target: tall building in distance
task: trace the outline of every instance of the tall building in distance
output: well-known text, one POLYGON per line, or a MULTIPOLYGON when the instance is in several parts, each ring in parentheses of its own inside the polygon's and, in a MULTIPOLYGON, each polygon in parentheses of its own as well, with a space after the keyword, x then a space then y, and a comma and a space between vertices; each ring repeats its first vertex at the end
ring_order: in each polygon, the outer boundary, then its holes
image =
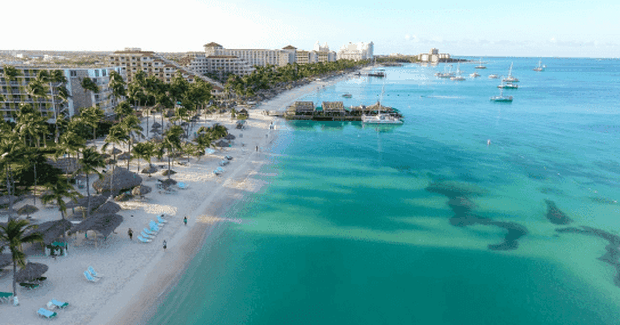
POLYGON ((360 42, 358 43, 350 43, 346 44, 341 47, 337 54, 337 60, 345 59, 357 61, 369 59, 373 59, 374 44, 372 41, 369 43, 360 42))
POLYGON ((446 53, 439 53, 439 50, 436 48, 431 48, 428 53, 422 53, 417 56, 417 59, 422 62, 438 63, 441 60, 449 60, 450 58, 450 54, 446 53))
POLYGON ((123 71, 117 67, 98 67, 94 68, 76 67, 58 67, 14 66, 19 73, 14 79, 9 80, 4 72, 4 68, 0 66, 0 95, 0 111, 5 121, 13 120, 20 108, 20 104, 30 104, 44 116, 48 118, 48 123, 55 123, 60 112, 69 117, 80 114, 80 109, 96 105, 103 109, 106 115, 112 115, 116 102, 112 96, 112 90, 108 87, 110 71, 118 71, 124 77, 123 71), (67 80, 67 83, 49 83, 45 85, 47 92, 46 96, 42 98, 35 98, 28 94, 28 84, 37 78, 39 72, 44 70, 49 72, 60 69, 67 80), (83 78, 90 78, 99 86, 99 93, 93 93, 82 88, 81 83, 83 78), (58 89, 61 85, 66 88, 70 96, 65 102, 58 97, 58 89))
POLYGON ((294 54, 290 51, 283 49, 278 50, 266 49, 225 49, 222 45, 212 42, 204 45, 205 53, 206 57, 215 56, 234 56, 246 62, 250 66, 264 66, 268 65, 283 66, 293 62, 294 58, 294 54))

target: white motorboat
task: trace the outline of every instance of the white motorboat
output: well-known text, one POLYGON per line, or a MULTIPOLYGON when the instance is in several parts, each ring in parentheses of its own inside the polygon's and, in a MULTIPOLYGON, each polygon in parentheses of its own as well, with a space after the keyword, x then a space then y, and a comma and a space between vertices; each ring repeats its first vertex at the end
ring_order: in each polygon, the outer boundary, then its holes
POLYGON ((475 71, 473 74, 472 72, 469 76, 472 78, 475 78, 480 77, 480 74, 476 73, 475 71))
POLYGON ((498 79, 499 77, 499 76, 495 74, 492 74, 487 77, 490 79, 498 79))
POLYGON ((387 114, 378 113, 377 115, 362 115, 361 119, 363 123, 376 124, 401 124, 404 122, 397 117, 387 114))

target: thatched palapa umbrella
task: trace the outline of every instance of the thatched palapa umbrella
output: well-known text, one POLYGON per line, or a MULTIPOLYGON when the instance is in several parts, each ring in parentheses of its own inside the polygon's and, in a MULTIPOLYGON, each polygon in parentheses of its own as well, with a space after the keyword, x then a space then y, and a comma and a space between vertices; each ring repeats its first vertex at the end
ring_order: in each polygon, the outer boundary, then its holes
POLYGON ((123 217, 117 214, 95 214, 80 223, 74 226, 70 231, 71 234, 81 231, 86 231, 91 230, 96 231, 106 237, 116 229, 123 221, 123 217))
POLYGON ((39 224, 37 228, 31 231, 34 233, 40 233, 43 238, 43 243, 46 245, 50 245, 63 235, 67 231, 71 229, 72 223, 65 219, 61 220, 50 221, 39 224))
POLYGON ((121 150, 117 148, 114 148, 111 150, 110 151, 112 155, 116 155, 122 153, 122 150, 121 150))
POLYGON ((129 152, 126 152, 122 154, 117 157, 118 160, 126 160, 130 159, 130 155, 129 152))
POLYGON ((48 270, 48 266, 44 264, 40 263, 36 263, 28 262, 21 270, 17 272, 16 277, 16 282, 23 282, 39 278, 48 270))
MULTIPOLYGON (((108 197, 104 195, 96 195, 92 196, 92 194, 90 198, 91 211, 95 209, 105 203, 108 197)), ((67 208, 72 208, 81 207, 86 208, 88 204, 88 196, 80 198, 75 202, 71 201, 65 204, 67 208)))
POLYGON ((162 126, 160 123, 156 122, 152 124, 152 128, 161 128, 162 126))
POLYGON ((161 184, 166 187, 170 187, 169 186, 177 184, 177 183, 178 182, 173 179, 167 179, 163 181, 161 181, 161 184))
POLYGON ((93 183, 93 187, 100 193, 102 192, 113 191, 115 195, 117 191, 132 188, 141 184, 142 179, 139 175, 124 168, 120 167, 115 167, 113 174, 110 170, 105 174, 103 178, 99 179, 93 183), (113 182, 111 185, 111 180, 113 182))
POLYGON ((147 168, 145 168, 140 172, 143 173, 150 174, 154 173, 158 171, 158 167, 157 169, 156 167, 152 165, 147 168))
POLYGON ((27 215, 27 217, 36 212, 40 210, 35 206, 27 204, 28 205, 25 205, 16 211, 20 215, 27 215))
POLYGON ((228 140, 234 140, 236 138, 233 134, 229 134, 224 137, 224 138, 228 140))
POLYGON ((121 211, 121 207, 117 203, 110 201, 108 201, 102 205, 96 210, 93 212, 96 214, 113 214, 118 212, 121 211))
POLYGON ((215 144, 218 146, 221 147, 228 147, 229 145, 229 143, 223 140, 221 140, 215 144))
POLYGON ((136 187, 132 190, 132 194, 135 196, 139 196, 147 194, 151 192, 152 190, 151 186, 141 185, 136 187))

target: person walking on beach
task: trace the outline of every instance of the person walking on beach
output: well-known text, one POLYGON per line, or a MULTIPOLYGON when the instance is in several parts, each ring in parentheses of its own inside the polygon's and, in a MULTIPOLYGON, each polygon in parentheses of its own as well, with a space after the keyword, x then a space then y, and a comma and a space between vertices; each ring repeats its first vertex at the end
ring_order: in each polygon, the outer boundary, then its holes
POLYGON ((163 247, 164 251, 165 251, 167 247, 167 243, 165 239, 163 242, 163 247))
POLYGON ((131 228, 129 228, 127 234, 128 232, 128 235, 130 239, 131 240, 132 240, 133 232, 131 228))
POLYGON ((183 220, 183 221, 185 225, 186 227, 187 225, 188 219, 186 215, 183 220))

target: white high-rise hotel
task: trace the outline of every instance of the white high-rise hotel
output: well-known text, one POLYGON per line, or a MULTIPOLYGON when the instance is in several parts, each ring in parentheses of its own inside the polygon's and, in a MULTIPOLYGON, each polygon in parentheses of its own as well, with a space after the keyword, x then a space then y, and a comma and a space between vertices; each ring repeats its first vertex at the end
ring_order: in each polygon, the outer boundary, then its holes
POLYGON ((373 58, 374 44, 372 41, 369 43, 360 42, 358 43, 350 43, 346 44, 341 47, 337 54, 337 60, 346 59, 358 61, 361 60, 371 59, 373 58))

